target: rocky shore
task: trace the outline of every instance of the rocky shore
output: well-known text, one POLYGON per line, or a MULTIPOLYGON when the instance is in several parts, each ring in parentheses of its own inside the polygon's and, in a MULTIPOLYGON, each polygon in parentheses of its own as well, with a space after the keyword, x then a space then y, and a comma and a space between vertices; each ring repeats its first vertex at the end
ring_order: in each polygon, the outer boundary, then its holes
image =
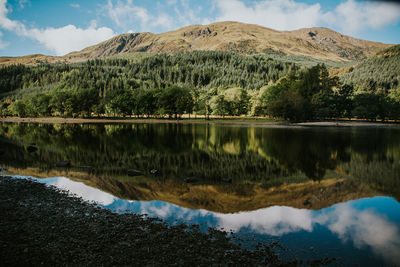
POLYGON ((275 253, 276 245, 261 245, 255 250, 246 250, 231 241, 226 232, 210 229, 208 234, 199 232, 196 226, 189 227, 184 225, 174 226, 169 226, 164 222, 133 214, 116 214, 75 197, 71 196, 66 192, 30 180, 16 179, 6 176, 0 176, 0 261, 3 266, 35 266, 39 265, 66 266, 161 266, 169 265, 182 266, 192 265, 211 266, 241 265, 252 266, 267 265, 271 266, 296 265, 297 261, 286 262, 280 259, 275 253))

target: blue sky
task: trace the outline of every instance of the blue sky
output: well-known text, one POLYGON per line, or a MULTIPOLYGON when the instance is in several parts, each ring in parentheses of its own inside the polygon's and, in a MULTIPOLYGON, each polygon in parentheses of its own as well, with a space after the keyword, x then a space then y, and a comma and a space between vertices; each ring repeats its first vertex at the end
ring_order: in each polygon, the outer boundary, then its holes
POLYGON ((257 24, 279 30, 292 30, 305 27, 324 26, 348 35, 364 39, 387 43, 400 43, 400 4, 396 1, 327 0, 322 1, 308 0, 160 0, 156 1, 144 0, 86 0, 82 1, 52 0, 0 0, 0 56, 19 56, 38 53, 52 55, 61 55, 93 45, 122 33, 147 31, 155 33, 159 33, 194 24, 208 24, 213 22, 230 20, 257 24))

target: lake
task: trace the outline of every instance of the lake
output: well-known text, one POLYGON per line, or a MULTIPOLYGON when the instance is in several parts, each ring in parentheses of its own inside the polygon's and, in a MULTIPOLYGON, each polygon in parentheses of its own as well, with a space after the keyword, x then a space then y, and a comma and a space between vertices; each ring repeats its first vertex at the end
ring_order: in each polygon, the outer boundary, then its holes
POLYGON ((315 259, 327 256, 336 259, 337 264, 366 266, 389 265, 400 265, 400 131, 400 127, 371 126, 361 127, 310 127, 256 124, 252 125, 193 123, 81 124, 53 124, 9 123, 1 122, 0 127, 0 166, 9 170, 1 173, 23 177, 35 177, 38 181, 64 188, 75 194, 116 212, 133 212, 164 219, 170 224, 198 224, 205 232, 209 226, 230 231, 246 248, 252 248, 259 242, 277 241, 287 249, 280 254, 287 258, 315 259), (56 167, 57 162, 70 161, 70 167, 56 167))

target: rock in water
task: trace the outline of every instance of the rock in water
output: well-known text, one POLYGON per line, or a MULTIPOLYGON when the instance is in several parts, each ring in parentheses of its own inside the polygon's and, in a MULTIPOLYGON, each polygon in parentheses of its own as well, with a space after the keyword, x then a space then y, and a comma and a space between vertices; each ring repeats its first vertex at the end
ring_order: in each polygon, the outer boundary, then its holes
POLYGON ((138 170, 132 169, 128 169, 128 176, 139 176, 144 174, 144 173, 138 170))
POLYGON ((56 167, 70 167, 70 161, 67 160, 67 161, 58 162, 56 163, 56 167))
POLYGON ((232 178, 223 178, 222 181, 226 183, 232 183, 232 178))
POLYGON ((36 152, 38 149, 38 148, 32 145, 30 145, 27 147, 27 151, 30 153, 36 152))
POLYGON ((0 173, 3 172, 8 171, 8 169, 0 167, 0 173))
POLYGON ((200 179, 193 177, 188 177, 184 179, 184 182, 189 183, 195 183, 200 181, 200 179))
POLYGON ((93 167, 89 165, 81 165, 76 168, 86 169, 90 169, 93 167))

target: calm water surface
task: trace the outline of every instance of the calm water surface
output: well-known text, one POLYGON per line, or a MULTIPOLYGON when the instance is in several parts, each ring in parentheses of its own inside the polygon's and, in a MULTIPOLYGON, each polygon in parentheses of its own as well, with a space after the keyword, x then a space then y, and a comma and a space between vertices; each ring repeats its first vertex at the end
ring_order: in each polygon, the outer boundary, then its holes
POLYGON ((173 225, 182 222, 200 224, 205 231, 209 226, 231 230, 244 241, 244 246, 251 247, 257 242, 278 241, 288 249, 282 256, 306 259, 320 258, 326 255, 337 259, 337 263, 346 265, 353 264, 362 266, 391 265, 400 265, 400 127, 318 127, 250 126, 199 124, 87 124, 80 125, 0 123, 0 167, 9 169, 5 174, 36 177, 42 182, 60 187, 117 212, 134 212, 164 219, 173 225), (69 168, 57 168, 55 163, 67 160, 72 163, 69 168), (127 175, 130 169, 141 171, 142 175, 134 176, 127 175), (186 183, 189 177, 194 183, 186 183), (38 149, 33 152, 29 145, 38 149))

